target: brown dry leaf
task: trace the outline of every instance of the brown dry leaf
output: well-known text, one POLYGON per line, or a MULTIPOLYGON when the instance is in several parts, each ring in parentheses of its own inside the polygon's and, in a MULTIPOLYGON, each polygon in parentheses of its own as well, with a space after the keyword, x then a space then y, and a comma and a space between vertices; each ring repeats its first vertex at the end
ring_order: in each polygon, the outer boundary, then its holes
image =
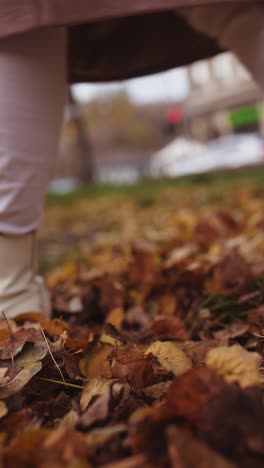
POLYGON ((165 261, 164 266, 166 268, 171 268, 189 259, 196 252, 197 248, 198 247, 194 244, 189 244, 176 248, 170 252, 170 254, 167 260, 165 261))
POLYGON ((38 313, 34 312, 28 312, 19 315, 14 318, 15 322, 19 324, 20 325, 24 324, 26 322, 36 323, 41 322, 41 321, 43 318, 43 314, 38 313))
POLYGON ((43 446, 43 457, 45 460, 45 465, 47 468, 51 466, 62 467, 68 466, 75 467, 92 468, 92 466, 89 462, 89 451, 83 434, 72 429, 60 428, 55 429, 44 441, 43 446))
MULTIPOLYGON (((214 340, 210 339, 212 340, 194 341, 187 341, 181 344, 181 348, 187 355, 195 365, 200 365, 205 363, 205 359, 207 354, 210 349, 214 348, 219 345, 219 341, 218 340, 214 340)), ((228 343, 225 341, 220 343, 222 344, 220 345, 225 345, 228 343)))
POLYGON ((82 411, 85 411, 91 401, 94 397, 99 395, 103 393, 109 386, 111 386, 114 381, 112 380, 99 377, 94 377, 96 378, 91 379, 89 383, 83 389, 80 401, 80 406, 82 411))
POLYGON ((1 419, 7 415, 8 413, 8 409, 5 403, 6 402, 0 401, 0 419, 1 419))
POLYGON ((60 421, 58 427, 59 428, 67 429, 71 429, 75 428, 79 419, 79 414, 75 411, 72 408, 60 421))
POLYGON ((142 307, 130 307, 126 312, 125 320, 126 326, 133 328, 133 326, 136 330, 148 327, 150 326, 151 320, 149 316, 146 312, 142 307))
POLYGON ((47 345, 45 341, 41 342, 43 343, 31 344, 31 343, 24 347, 24 348, 21 352, 16 358, 14 364, 15 369, 19 369, 24 368, 31 367, 33 363, 41 361, 45 358, 48 353, 48 349, 47 345))
POLYGON ((125 424, 115 424, 117 425, 98 428, 96 428, 92 430, 87 434, 86 439, 87 444, 90 450, 95 450, 100 446, 104 447, 106 443, 110 442, 111 444, 111 439, 112 439, 117 436, 122 435, 127 433, 127 425, 125 424))
POLYGON ((164 397, 166 394, 171 385, 171 381, 164 381, 166 382, 161 382, 144 388, 143 393, 149 398, 151 398, 155 400, 158 400, 164 397))
POLYGON ((68 325, 60 320, 56 319, 51 320, 46 318, 41 321, 41 325, 45 332, 46 332, 53 337, 60 336, 66 331, 68 330, 68 325))
POLYGON ((10 380, 10 376, 9 378, 8 375, 9 367, 0 367, 0 385, 6 383, 4 382, 10 380))
POLYGON ((111 324, 112 325, 118 330, 122 329, 121 328, 122 323, 125 317, 124 311, 122 308, 118 307, 111 310, 106 319, 106 322, 111 324))
MULTIPOLYGON (((11 328, 12 332, 16 330, 16 327, 11 325, 9 320, 9 324, 10 329, 7 327, 5 322, 4 324, 4 327, 1 327, 0 330, 0 343, 4 341, 5 341, 10 338, 10 331, 11 328)), ((0 321, 1 326, 2 325, 3 321, 2 322, 0 321)))
POLYGON ((204 367, 198 367, 192 369, 183 375, 175 378, 167 393, 165 405, 155 410, 154 419, 166 420, 177 416, 185 418, 193 423, 196 421, 200 421, 204 409, 212 399, 214 399, 223 389, 227 391, 228 387, 223 378, 212 371, 204 367))
POLYGON ((27 430, 23 433, 19 434, 12 440, 10 445, 5 449, 4 458, 5 466, 12 467, 16 466, 21 468, 25 468, 28 466, 37 466, 36 463, 40 456, 42 446, 45 439, 49 433, 47 429, 39 429, 37 430, 27 430))
POLYGON ((178 317, 172 316, 161 316, 156 317, 152 326, 151 329, 154 334, 158 339, 169 340, 175 340, 184 341, 189 339, 189 335, 182 320, 178 317))
POLYGON ((14 357, 21 351, 24 346, 26 342, 30 342, 35 343, 43 341, 43 338, 39 330, 37 330, 34 328, 21 328, 14 332, 9 338, 5 340, 0 343, 0 360, 5 360, 10 359, 14 357))
POLYGON ((175 294, 168 292, 166 293, 161 295, 157 300, 158 312, 163 315, 167 315, 170 316, 175 314, 178 310, 178 303, 175 294))
POLYGON ((208 353, 206 357, 206 365, 213 370, 224 377, 226 381, 231 383, 236 382, 243 388, 261 384, 260 366, 261 362, 261 357, 258 353, 248 352, 239 345, 234 345, 230 347, 224 346, 212 349, 208 353))
POLYGON ((242 336, 247 333, 249 329, 249 325, 245 323, 240 322, 236 322, 226 327, 224 329, 213 333, 213 335, 216 339, 223 340, 228 340, 228 339, 237 337, 242 336))
POLYGON ((142 352, 139 352, 134 346, 122 346, 114 349, 111 355, 111 367, 112 377, 120 380, 121 381, 127 381, 136 391, 153 384, 154 378, 153 359, 151 355, 148 356, 142 352))
POLYGON ((130 266, 130 276, 132 281, 139 282, 146 282, 151 281, 156 271, 156 249, 155 245, 145 241, 138 241, 133 243, 132 248, 133 261, 130 266))
POLYGON ((4 453, 5 466, 14 467, 26 468, 30 466, 46 468, 51 467, 57 468, 66 467, 90 468, 88 449, 85 442, 85 437, 76 431, 70 430, 65 430, 60 428, 53 431, 45 429, 31 430, 27 430, 17 436, 11 443, 4 453))
POLYGON ((62 283, 66 281, 74 280, 77 276, 79 269, 77 264, 68 262, 70 263, 66 263, 59 268, 56 269, 49 273, 46 279, 47 283, 50 288, 55 287, 58 283, 62 283))
POLYGON ((195 468, 199 467, 202 468, 236 468, 236 466, 229 460, 210 448, 204 443, 196 439, 187 431, 180 430, 174 426, 169 426, 166 432, 168 443, 168 453, 171 465, 170 466, 174 468, 184 468, 182 467, 195 468))
POLYGON ((159 468, 159 466, 155 463, 147 459, 148 458, 144 455, 140 454, 141 455, 135 455, 125 459, 111 463, 106 464, 101 466, 101 468, 137 468, 140 466, 146 468, 159 468))
POLYGON ((82 375, 89 378, 102 377, 108 378, 111 377, 110 366, 108 358, 113 348, 111 345, 103 343, 96 343, 87 353, 87 355, 79 361, 79 368, 82 375))
POLYGON ((235 250, 227 253, 218 263, 213 270, 212 276, 206 281, 205 286, 205 291, 210 294, 222 294, 237 290, 247 282, 251 277, 251 273, 249 265, 243 257, 235 250))
POLYGON ((6 384, 0 385, 0 399, 6 399, 15 394, 19 392, 32 378, 35 375, 41 370, 42 366, 41 362, 35 362, 21 370, 9 381, 6 384))
POLYGON ((121 399, 124 386, 117 382, 116 382, 111 385, 107 387, 85 411, 80 418, 78 423, 78 427, 87 429, 95 424, 102 424, 102 422, 106 421, 111 413, 112 409, 116 406, 117 402, 121 399))
POLYGON ((177 376, 181 375, 188 371, 192 366, 191 362, 183 351, 179 347, 176 343, 172 342, 165 342, 157 341, 149 346, 145 352, 145 355, 151 354, 155 356, 162 367, 166 370, 170 372, 177 376))

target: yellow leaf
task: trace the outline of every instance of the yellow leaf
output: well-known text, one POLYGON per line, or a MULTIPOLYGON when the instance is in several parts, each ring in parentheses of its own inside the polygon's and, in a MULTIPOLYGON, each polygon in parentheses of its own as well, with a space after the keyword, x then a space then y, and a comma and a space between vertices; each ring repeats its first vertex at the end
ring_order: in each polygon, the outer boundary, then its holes
POLYGON ((191 363, 186 355, 178 346, 175 342, 167 342, 155 341, 145 352, 146 355, 152 353, 157 359, 160 364, 165 370, 173 372, 174 375, 178 376, 183 374, 191 368, 191 363))
POLYGON ((116 346, 122 344, 121 341, 116 338, 112 337, 111 335, 103 334, 102 334, 99 340, 101 342, 99 343, 107 344, 112 346, 116 346))
POLYGON ((112 380, 99 377, 95 377, 87 384, 83 390, 80 401, 81 410, 83 411, 87 408, 93 397, 99 395, 105 391, 111 384, 114 381, 112 380))
POLYGON ((8 409, 6 405, 3 401, 0 401, 0 419, 7 415, 8 411, 8 409))
POLYGON ((78 266, 74 263, 69 263, 66 263, 61 267, 56 270, 52 271, 47 277, 46 280, 49 287, 51 288, 55 287, 58 283, 67 281, 75 279, 76 276, 78 272, 78 266))
POLYGON ((106 322, 111 324, 112 325, 118 330, 120 330, 122 322, 123 322, 125 316, 124 311, 121 307, 117 307, 113 309, 112 309, 108 315, 106 321, 106 322))
POLYGON ((212 349, 207 353, 206 360, 206 365, 224 377, 226 381, 232 383, 237 381, 242 388, 260 384, 261 380, 260 369, 261 357, 258 353, 248 352, 239 345, 234 345, 230 347, 224 346, 212 349))
POLYGON ((81 372, 84 376, 92 378, 101 376, 106 378, 111 377, 110 367, 109 363, 107 359, 113 347, 107 344, 96 343, 98 344, 91 350, 89 352, 85 358, 81 359, 79 363, 79 367, 81 372))

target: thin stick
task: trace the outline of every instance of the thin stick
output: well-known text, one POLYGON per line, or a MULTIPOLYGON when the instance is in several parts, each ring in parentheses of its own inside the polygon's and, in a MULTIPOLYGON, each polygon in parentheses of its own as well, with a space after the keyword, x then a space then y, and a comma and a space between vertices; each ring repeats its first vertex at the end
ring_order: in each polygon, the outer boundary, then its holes
POLYGON ((80 385, 70 383, 65 381, 63 382, 59 380, 46 378, 42 377, 37 377, 38 381, 39 380, 50 382, 56 384, 63 385, 67 385, 65 386, 79 389, 83 390, 84 387, 80 385))
POLYGON ((40 329, 43 336, 48 349, 50 355, 54 363, 54 364, 58 371, 62 379, 63 383, 67 386, 67 384, 65 380, 61 370, 53 355, 49 344, 43 329, 41 327, 40 329))
POLYGON ((3 314, 4 319, 6 322, 8 330, 10 335, 11 345, 11 361, 12 369, 14 369, 14 356, 13 341, 12 341, 14 336, 9 323, 4 311, 2 311, 2 316, 3 314))

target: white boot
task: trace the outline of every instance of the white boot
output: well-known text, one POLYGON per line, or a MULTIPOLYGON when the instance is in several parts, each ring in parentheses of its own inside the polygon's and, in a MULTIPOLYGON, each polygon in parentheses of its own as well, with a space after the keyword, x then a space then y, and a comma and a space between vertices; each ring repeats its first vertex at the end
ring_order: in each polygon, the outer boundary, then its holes
POLYGON ((231 50, 235 53, 251 74, 260 87, 264 90, 264 56, 263 52, 264 44, 264 6, 259 3, 251 3, 245 4, 211 5, 204 6, 186 7, 177 11, 196 29, 212 38, 216 39, 223 48, 231 50))
POLYGON ((36 233, 32 233, 22 236, 16 236, 0 235, 0 319, 3 311, 8 319, 23 313, 30 312, 42 313, 46 315, 50 315, 51 309, 48 293, 45 288, 43 279, 36 274, 37 259, 36 238, 36 233))

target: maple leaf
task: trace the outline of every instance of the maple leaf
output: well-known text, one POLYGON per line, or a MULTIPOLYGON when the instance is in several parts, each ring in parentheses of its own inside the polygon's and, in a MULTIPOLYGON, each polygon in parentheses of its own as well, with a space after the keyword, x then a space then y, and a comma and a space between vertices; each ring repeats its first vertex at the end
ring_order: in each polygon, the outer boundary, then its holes
POLYGON ((154 376, 153 359, 151 355, 148 356, 142 352, 139 352, 134 346, 122 346, 114 349, 111 355, 111 369, 112 377, 120 380, 129 382, 136 391, 150 385, 154 382, 154 376))

